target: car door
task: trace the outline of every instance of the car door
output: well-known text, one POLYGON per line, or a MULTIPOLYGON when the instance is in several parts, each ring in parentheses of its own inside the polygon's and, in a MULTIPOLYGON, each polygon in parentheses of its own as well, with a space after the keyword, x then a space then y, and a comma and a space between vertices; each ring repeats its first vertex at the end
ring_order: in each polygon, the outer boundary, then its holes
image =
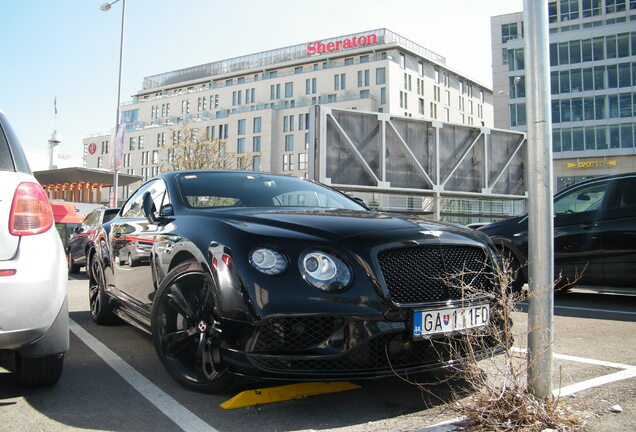
POLYGON ((142 294, 148 290, 148 286, 152 287, 152 277, 148 260, 139 259, 143 252, 134 249, 152 245, 156 229, 144 216, 142 208, 144 194, 148 191, 152 191, 160 180, 152 180, 139 188, 124 205, 118 218, 113 219, 109 236, 111 260, 113 267, 114 284, 119 296, 124 300, 128 302, 128 306, 145 315, 150 313, 149 299, 142 294), (137 257, 135 265, 131 265, 131 256, 137 257))
POLYGON ((616 286, 632 287, 636 286, 636 175, 618 179, 614 183, 613 193, 599 226, 601 233, 601 247, 602 245, 605 285, 616 286))
POLYGON ((603 279, 603 271, 601 243, 601 235, 599 225, 605 203, 610 182, 606 180, 586 184, 574 188, 558 196, 554 203, 554 236, 555 272, 562 275, 562 282, 573 282, 577 280, 582 284, 599 284, 603 279))

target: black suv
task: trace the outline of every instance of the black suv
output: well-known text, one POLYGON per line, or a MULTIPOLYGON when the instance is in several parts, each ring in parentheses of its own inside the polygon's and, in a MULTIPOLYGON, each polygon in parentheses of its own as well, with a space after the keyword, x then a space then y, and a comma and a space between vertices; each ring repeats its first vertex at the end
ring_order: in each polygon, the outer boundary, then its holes
MULTIPOLYGON (((569 187, 554 196, 554 237, 555 277, 561 272, 563 285, 573 282, 579 277, 577 284, 618 287, 636 287, 636 193, 636 173, 631 173, 591 179, 569 187)), ((527 280, 527 256, 528 250, 527 215, 483 226, 480 230, 489 235, 505 256, 511 257, 514 265, 522 264, 516 283, 517 288, 527 280)))
POLYGON ((69 273, 78 273, 81 267, 86 265, 87 253, 90 248, 95 236, 98 227, 114 218, 120 210, 117 208, 100 208, 93 211, 87 215, 80 226, 74 229, 74 233, 67 246, 68 267, 69 273))

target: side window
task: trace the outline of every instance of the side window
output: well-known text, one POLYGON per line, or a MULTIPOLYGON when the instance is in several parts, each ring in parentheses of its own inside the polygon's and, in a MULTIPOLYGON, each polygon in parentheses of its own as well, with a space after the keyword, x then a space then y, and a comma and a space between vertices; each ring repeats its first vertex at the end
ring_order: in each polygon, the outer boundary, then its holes
POLYGON ((147 183, 141 186, 128 200, 124 205, 122 211, 122 217, 127 219, 142 218, 144 217, 142 209, 142 205, 143 197, 144 193, 150 189, 158 180, 154 180, 147 183))
POLYGON ((579 213, 601 209, 608 187, 609 182, 602 182, 574 189, 570 192, 558 198, 554 204, 554 210, 555 214, 566 214, 579 213))
POLYGON ((82 223, 83 228, 86 228, 90 226, 95 224, 96 216, 97 218, 98 211, 93 211, 86 216, 82 223))
POLYGON ((153 183, 153 185, 146 191, 150 193, 153 199, 155 210, 156 213, 165 205, 169 204, 168 194, 163 180, 158 180, 153 183))
POLYGON ((613 204, 612 208, 636 208, 636 177, 632 177, 623 179, 618 182, 617 189, 616 199, 613 204))

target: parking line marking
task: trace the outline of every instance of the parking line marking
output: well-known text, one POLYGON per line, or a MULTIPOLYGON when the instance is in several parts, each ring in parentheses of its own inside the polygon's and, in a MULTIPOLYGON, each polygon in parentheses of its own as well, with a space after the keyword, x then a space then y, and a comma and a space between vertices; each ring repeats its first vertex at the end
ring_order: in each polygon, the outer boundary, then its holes
POLYGON ((564 387, 553 391, 553 396, 567 396, 575 393, 584 390, 594 387, 600 386, 614 382, 631 378, 636 377, 636 367, 632 367, 627 369, 607 375, 602 376, 564 387))
POLYGON ((609 310, 601 309, 585 308, 566 306, 561 306, 555 305, 555 309, 561 308, 559 309, 569 309, 574 310, 589 311, 596 312, 613 313, 617 314, 636 315, 636 312, 625 311, 609 310))
MULTIPOLYGON (((587 308, 568 306, 555 305, 554 308, 557 309, 567 309, 584 311, 597 312, 609 313, 629 315, 636 315, 636 312, 628 311, 609 310, 603 309, 587 308)), ((528 307, 528 303, 526 301, 518 303, 523 306, 528 307)))
MULTIPOLYGON (((621 369, 625 369, 636 368, 636 366, 599 360, 592 359, 574 356, 561 354, 553 354, 553 357, 564 360, 582 363, 584 363, 607 367, 621 369)), ((528 349, 512 347, 513 352, 526 354, 528 349)))
POLYGON ((92 350, 129 384, 172 421, 185 431, 208 432, 220 432, 209 425, 154 384, 96 338, 85 330, 71 319, 69 319, 69 328, 78 338, 92 350))

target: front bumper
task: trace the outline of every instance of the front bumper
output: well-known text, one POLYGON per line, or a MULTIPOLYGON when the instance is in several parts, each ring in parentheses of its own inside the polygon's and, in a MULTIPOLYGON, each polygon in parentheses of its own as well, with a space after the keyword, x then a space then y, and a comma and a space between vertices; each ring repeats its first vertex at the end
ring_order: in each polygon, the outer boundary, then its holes
MULTIPOLYGON (((262 321, 244 351, 226 347, 222 352, 223 361, 230 370, 238 374, 257 378, 317 380, 375 378, 397 374, 407 374, 455 366, 469 359, 480 359, 495 354, 500 347, 492 329, 479 331, 480 335, 473 338, 464 338, 462 333, 449 334, 427 339, 414 339, 411 335, 411 322, 395 322, 369 317, 319 316, 280 316, 262 321)), ((495 320, 494 325, 500 329, 499 323, 495 320)))

